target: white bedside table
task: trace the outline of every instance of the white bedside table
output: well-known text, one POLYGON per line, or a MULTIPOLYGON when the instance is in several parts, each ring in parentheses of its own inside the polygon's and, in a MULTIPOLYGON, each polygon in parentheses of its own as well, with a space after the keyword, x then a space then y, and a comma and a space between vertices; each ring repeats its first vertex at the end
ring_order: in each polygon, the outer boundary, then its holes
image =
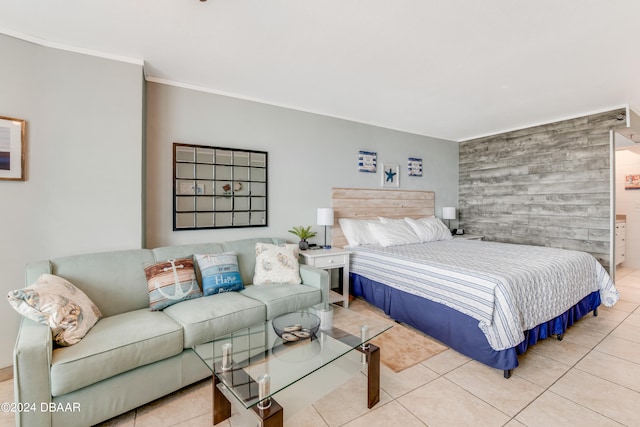
POLYGON ((342 295, 332 290, 330 284, 329 303, 342 302, 345 309, 349 304, 349 260, 350 252, 337 248, 332 248, 328 249, 320 249, 300 251, 301 259, 302 263, 313 267, 328 270, 339 268, 342 269, 342 286, 343 290, 342 295))

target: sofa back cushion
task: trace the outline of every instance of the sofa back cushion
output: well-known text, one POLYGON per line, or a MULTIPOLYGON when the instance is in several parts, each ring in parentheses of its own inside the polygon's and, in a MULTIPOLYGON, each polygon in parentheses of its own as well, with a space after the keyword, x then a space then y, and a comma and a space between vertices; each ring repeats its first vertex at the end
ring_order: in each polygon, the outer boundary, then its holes
POLYGON ((152 251, 142 249, 69 256, 50 260, 51 273, 64 278, 79 288, 98 306, 104 317, 112 316, 150 306, 144 267, 155 262, 152 251))

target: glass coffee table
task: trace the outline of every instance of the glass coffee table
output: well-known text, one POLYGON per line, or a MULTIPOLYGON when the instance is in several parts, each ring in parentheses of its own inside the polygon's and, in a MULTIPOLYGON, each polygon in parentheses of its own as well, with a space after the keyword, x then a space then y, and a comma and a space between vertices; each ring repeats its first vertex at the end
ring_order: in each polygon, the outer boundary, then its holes
MULTIPOLYGON (((332 306, 333 315, 331 321, 324 322, 319 330, 307 338, 303 327, 300 340, 290 342, 277 335, 271 321, 258 324, 212 341, 194 347, 194 351, 212 372, 213 390, 213 425, 218 424, 231 416, 231 403, 219 388, 226 389, 244 408, 253 410, 264 427, 283 426, 283 408, 271 397, 355 350, 362 353, 362 361, 367 364, 368 383, 367 404, 370 409, 379 402, 380 364, 380 348, 368 342, 393 326, 389 320, 364 317, 356 312, 336 306, 332 306)), ((314 315, 325 320, 326 314, 314 307, 296 313, 302 316, 300 323, 290 325, 298 328, 314 315)))

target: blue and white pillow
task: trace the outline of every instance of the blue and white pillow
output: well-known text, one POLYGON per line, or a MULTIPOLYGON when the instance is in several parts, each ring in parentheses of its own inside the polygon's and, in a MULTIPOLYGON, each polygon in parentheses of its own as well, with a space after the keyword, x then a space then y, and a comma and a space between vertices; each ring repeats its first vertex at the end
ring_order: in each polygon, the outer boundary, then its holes
POLYGON ((205 296, 226 292, 238 291, 244 288, 242 279, 239 270, 236 253, 230 252, 216 254, 198 254, 194 255, 196 259, 202 275, 202 288, 205 296))

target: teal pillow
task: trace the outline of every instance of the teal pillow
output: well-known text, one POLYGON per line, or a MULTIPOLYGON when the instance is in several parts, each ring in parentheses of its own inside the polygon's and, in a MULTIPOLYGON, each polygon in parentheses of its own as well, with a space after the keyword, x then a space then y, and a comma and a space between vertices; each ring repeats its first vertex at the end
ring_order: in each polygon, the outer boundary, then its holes
POLYGON ((216 294, 224 292, 238 291, 244 288, 242 279, 239 270, 236 253, 230 252, 216 254, 198 254, 194 255, 196 259, 202 275, 202 288, 205 296, 216 294))

